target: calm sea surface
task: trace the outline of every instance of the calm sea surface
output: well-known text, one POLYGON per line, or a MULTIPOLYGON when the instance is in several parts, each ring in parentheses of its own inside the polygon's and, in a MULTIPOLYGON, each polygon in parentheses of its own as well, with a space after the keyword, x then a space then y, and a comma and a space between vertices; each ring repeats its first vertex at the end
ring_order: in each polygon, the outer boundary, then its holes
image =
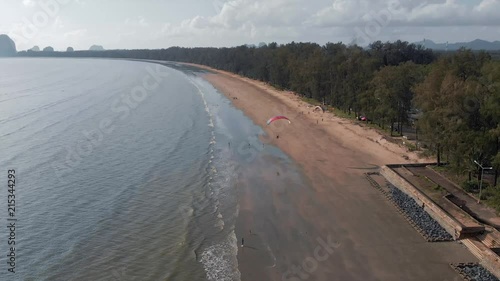
MULTIPOLYGON (((263 155, 288 164, 288 158, 276 148, 262 145, 257 136, 264 133, 197 73, 188 69, 170 68, 157 64, 133 61, 87 59, 0 59, 0 178, 4 183, 0 193, 0 225, 8 225, 7 194, 7 170, 16 169, 15 212, 16 274, 8 273, 9 231, 6 226, 0 227, 0 280, 240 280, 236 256, 238 247, 234 224, 238 214, 238 193, 235 185, 243 171, 263 155)), ((258 179, 253 179, 254 184, 259 185, 258 179)))

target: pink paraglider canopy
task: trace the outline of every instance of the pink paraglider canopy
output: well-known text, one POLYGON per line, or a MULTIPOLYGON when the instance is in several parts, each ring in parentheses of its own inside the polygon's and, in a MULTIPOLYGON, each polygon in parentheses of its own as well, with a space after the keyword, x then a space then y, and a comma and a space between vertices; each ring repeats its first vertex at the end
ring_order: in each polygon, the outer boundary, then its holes
POLYGON ((283 116, 276 116, 271 118, 267 121, 267 125, 268 125, 277 120, 284 119, 288 121, 290 124, 291 122, 287 117, 283 116))

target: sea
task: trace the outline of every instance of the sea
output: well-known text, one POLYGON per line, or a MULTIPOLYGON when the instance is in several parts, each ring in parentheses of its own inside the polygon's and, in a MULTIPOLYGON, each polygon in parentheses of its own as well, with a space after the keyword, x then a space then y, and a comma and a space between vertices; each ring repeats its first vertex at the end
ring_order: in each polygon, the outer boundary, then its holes
MULTIPOLYGON (((0 220, 0 280, 223 280, 241 280, 237 257, 239 242, 234 230, 239 210, 238 184, 243 174, 258 158, 267 157, 265 163, 273 162, 290 163, 290 159, 278 149, 261 141, 265 133, 216 89, 202 77, 204 71, 174 63, 169 65, 140 61, 100 59, 6 58, 0 60, 0 220)), ((252 181, 259 186, 257 177, 252 181)))

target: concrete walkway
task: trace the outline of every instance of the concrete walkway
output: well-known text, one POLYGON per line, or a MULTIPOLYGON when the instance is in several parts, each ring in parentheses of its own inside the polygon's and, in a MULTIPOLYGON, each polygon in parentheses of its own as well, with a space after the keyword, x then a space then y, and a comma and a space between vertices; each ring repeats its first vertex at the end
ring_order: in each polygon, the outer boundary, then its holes
POLYGON ((477 202, 477 200, 472 197, 468 194, 461 188, 443 176, 429 168, 425 167, 407 167, 413 174, 426 177, 430 180, 439 185, 464 203, 462 207, 463 210, 468 213, 478 221, 485 224, 489 225, 497 229, 500 229, 500 218, 494 210, 483 204, 477 202))

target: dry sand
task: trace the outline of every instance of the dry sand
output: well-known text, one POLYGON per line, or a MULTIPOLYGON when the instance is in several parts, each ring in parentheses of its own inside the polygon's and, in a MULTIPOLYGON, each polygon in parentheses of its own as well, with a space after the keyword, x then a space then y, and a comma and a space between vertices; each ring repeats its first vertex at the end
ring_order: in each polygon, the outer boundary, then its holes
POLYGON ((387 141, 375 130, 356 125, 354 121, 338 118, 329 113, 318 113, 293 94, 276 90, 266 84, 218 70, 218 74, 206 74, 204 78, 211 83, 257 124, 261 126, 268 135, 263 141, 277 146, 291 157, 301 167, 309 182, 304 188, 282 191, 272 190, 272 198, 261 198, 248 186, 240 191, 240 213, 237 224, 238 241, 244 234, 246 247, 239 250, 238 259, 243 281, 295 280, 460 280, 450 266, 449 262, 468 262, 477 260, 462 246, 455 242, 443 243, 428 243, 415 231, 386 199, 364 179, 363 173, 376 170, 379 166, 390 163, 415 162, 427 162, 431 159, 422 159, 402 147, 387 141), (315 251, 321 244, 320 240, 327 241, 329 237, 336 246, 325 260, 314 259, 315 251), (266 120, 273 115, 286 115, 292 120, 292 124, 278 121, 267 127, 266 120))

